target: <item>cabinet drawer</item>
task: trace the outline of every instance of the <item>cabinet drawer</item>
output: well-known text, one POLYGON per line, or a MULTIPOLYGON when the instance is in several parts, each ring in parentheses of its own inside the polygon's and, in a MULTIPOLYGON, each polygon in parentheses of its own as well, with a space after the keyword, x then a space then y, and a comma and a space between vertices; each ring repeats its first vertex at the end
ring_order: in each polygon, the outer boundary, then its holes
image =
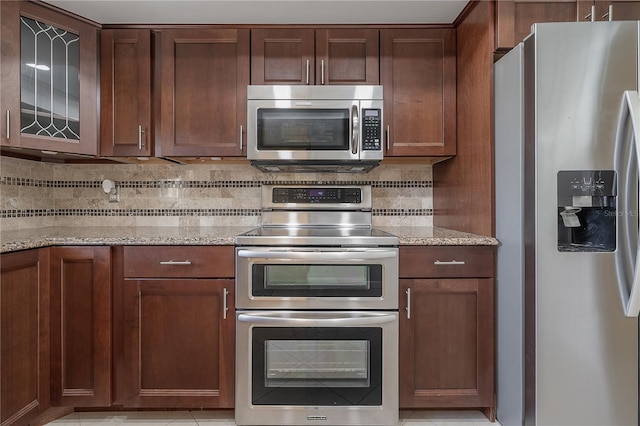
POLYGON ((234 250, 232 246, 124 246, 124 276, 134 278, 160 278, 164 277, 197 278, 229 278, 234 276, 234 250))
POLYGON ((401 278, 420 278, 431 277, 435 278, 446 277, 494 277, 494 248, 490 246, 439 246, 435 247, 415 246, 405 246, 399 248, 399 270, 401 278))

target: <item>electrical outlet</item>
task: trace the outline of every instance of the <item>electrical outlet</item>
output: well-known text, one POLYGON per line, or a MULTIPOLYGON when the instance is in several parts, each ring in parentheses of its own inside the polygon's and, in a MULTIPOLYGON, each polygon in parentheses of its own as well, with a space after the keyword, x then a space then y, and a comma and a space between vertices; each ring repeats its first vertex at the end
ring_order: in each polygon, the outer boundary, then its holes
POLYGON ((119 196, 119 190, 117 189, 108 194, 109 199, 109 203, 117 203, 120 201, 119 196))

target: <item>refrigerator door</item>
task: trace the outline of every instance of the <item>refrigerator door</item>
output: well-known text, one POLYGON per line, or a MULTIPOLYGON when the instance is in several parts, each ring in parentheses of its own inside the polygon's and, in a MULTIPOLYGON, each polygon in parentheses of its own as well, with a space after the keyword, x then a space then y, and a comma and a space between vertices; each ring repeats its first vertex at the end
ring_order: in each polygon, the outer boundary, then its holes
POLYGON ((638 195, 639 187, 638 174, 640 162, 640 94, 635 91, 625 91, 622 98, 616 136, 614 160, 616 168, 619 172, 618 187, 620 195, 618 202, 618 242, 620 246, 615 255, 618 286, 625 316, 630 317, 638 317, 640 310, 640 242, 638 237, 639 231, 639 200, 638 195))
MULTIPOLYGON (((543 425, 638 425, 638 320, 626 318, 620 307, 615 252, 562 252, 558 250, 559 222, 558 173, 562 171, 611 171, 614 167, 614 147, 621 96, 626 90, 637 90, 638 22, 597 22, 591 23, 534 24, 534 35, 525 40, 525 120, 525 423, 543 425)), ((614 170, 619 180, 625 170, 614 170)), ((626 249, 617 241, 616 251, 626 249)))
POLYGON ((519 44, 494 64, 495 134, 495 194, 496 216, 496 237, 500 242, 497 251, 497 266, 496 289, 497 306, 496 315, 496 363, 497 419, 502 426, 522 426, 524 414, 524 308, 523 281, 524 268, 523 213, 524 196, 523 185, 524 174, 523 159, 524 154, 523 113, 523 45, 519 44))

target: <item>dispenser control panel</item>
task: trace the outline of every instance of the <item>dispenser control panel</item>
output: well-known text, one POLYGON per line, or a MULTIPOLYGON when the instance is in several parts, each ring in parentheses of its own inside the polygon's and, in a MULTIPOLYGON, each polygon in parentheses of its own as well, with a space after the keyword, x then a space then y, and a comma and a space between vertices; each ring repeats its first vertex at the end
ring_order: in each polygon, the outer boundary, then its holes
POLYGON ((573 205, 573 197, 608 197, 617 195, 616 178, 615 171, 609 170, 580 170, 576 171, 559 171, 557 176, 558 188, 558 205, 573 205))

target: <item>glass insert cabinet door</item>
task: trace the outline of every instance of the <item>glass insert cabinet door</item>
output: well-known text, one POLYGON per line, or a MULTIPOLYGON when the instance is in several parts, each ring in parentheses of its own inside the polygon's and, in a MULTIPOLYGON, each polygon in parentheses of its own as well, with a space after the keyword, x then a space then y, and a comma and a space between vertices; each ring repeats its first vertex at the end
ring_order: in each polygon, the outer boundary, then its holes
POLYGON ((2 146, 38 149, 44 151, 97 155, 98 114, 97 101, 97 47, 98 35, 97 28, 89 24, 45 7, 25 2, 2 2, 2 88, 2 146))

